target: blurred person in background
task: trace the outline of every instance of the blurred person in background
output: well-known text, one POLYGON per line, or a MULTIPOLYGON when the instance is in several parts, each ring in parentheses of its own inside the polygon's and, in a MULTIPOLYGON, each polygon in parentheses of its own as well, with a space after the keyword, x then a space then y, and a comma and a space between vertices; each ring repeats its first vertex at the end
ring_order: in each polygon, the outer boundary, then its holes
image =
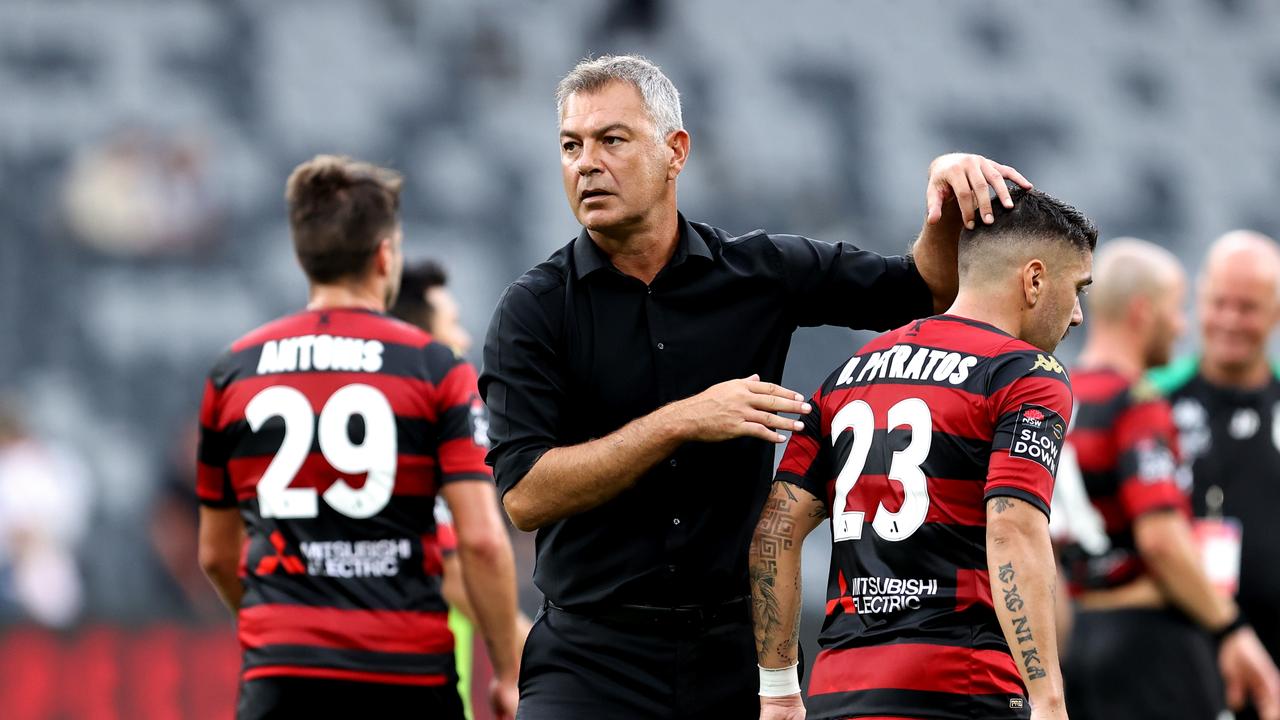
MULTIPOLYGON (((448 278, 445 268, 433 259, 405 264, 398 296, 389 314, 410 323, 429 333, 434 339, 447 345, 460 357, 464 357, 471 346, 471 336, 462 324, 458 304, 447 286, 448 278)), ((437 496, 435 513, 443 561, 442 593, 450 608, 449 625, 455 636, 459 685, 467 715, 471 716, 470 690, 474 659, 471 650, 473 635, 474 609, 462 578, 452 514, 443 498, 437 496)), ((517 614, 517 638, 522 647, 532 622, 522 611, 517 614)), ((481 417, 472 420, 479 422, 475 441, 488 447, 487 428, 481 417)))
MULTIPOLYGON (((1198 282, 1197 303, 1200 332, 1200 354, 1176 362, 1151 374, 1152 380, 1171 403, 1184 463, 1191 469, 1191 500, 1206 571, 1228 592, 1234 591, 1239 608, 1274 660, 1280 655, 1280 499, 1280 370, 1267 358, 1267 344, 1280 319, 1280 250, 1273 239, 1252 231, 1234 231, 1216 239, 1208 252, 1198 282)), ((1259 707, 1237 714, 1243 720, 1259 717, 1259 707)), ((1233 707, 1243 698, 1228 696, 1233 707)))
POLYGON ((475 418, 483 416, 471 366, 423 331, 385 315, 397 293, 402 272, 399 174, 344 157, 319 156, 298 166, 287 181, 286 196, 295 252, 311 286, 307 309, 260 327, 232 344, 210 372, 202 407, 197 492, 201 502, 199 560, 228 606, 236 612, 244 662, 238 714, 241 719, 374 714, 379 717, 462 717, 453 650, 441 588, 441 550, 432 512, 437 493, 446 497, 454 514, 464 581, 495 669, 489 700, 500 719, 514 715, 519 657, 512 550, 499 512, 475 418))
POLYGON ((756 519, 769 491, 775 446, 798 422, 781 415, 808 411, 802 395, 779 386, 793 332, 800 326, 834 325, 883 331, 948 307, 956 294, 956 242, 962 227, 991 222, 992 187, 1001 203, 1012 205, 1004 178, 1030 185, 1016 170, 976 155, 951 154, 932 161, 926 185, 927 216, 909 257, 886 257, 845 244, 757 231, 741 237, 685 218, 677 206, 677 182, 691 151, 676 88, 657 66, 635 55, 584 59, 563 78, 556 92, 563 189, 582 230, 577 237, 509 286, 499 301, 486 337, 481 388, 491 413, 492 462, 504 506, 518 529, 538 531, 535 580, 546 602, 527 640, 521 674, 521 711, 528 720, 581 718, 748 717, 757 713, 759 682, 751 625, 746 554, 756 519))
POLYGON ((70 450, 39 439, 25 424, 18 403, 6 399, 0 402, 0 619, 29 620, 46 626, 67 627, 79 618, 84 600, 83 580, 76 556, 77 547, 86 535, 93 501, 87 468, 70 450))
POLYGON ((1067 539, 1058 555, 1078 610, 1064 668, 1070 712, 1078 720, 1214 720, 1224 707, 1221 676, 1234 700, 1251 696, 1268 720, 1280 720, 1280 676, 1233 600, 1217 592, 1202 567, 1193 536, 1187 491, 1177 483, 1177 432, 1169 405, 1142 375, 1170 361, 1174 344, 1184 329, 1185 274, 1176 256, 1155 244, 1124 237, 1105 244, 1095 257, 1094 282, 1088 294, 1089 322, 1085 345, 1071 376, 1077 410, 1067 439, 1072 450, 1059 477, 1059 497, 1071 496, 1070 483, 1078 483, 1092 508, 1065 503, 1054 519, 1067 539))

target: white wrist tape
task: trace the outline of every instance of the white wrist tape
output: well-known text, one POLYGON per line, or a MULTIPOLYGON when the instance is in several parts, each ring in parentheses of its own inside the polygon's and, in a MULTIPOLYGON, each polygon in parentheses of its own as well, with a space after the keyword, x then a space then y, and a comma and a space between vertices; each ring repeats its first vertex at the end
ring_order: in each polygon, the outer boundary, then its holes
POLYGON ((760 686, 759 695, 765 697, 780 697, 797 694, 801 691, 798 674, 798 662, 788 667, 775 669, 759 666, 760 686))

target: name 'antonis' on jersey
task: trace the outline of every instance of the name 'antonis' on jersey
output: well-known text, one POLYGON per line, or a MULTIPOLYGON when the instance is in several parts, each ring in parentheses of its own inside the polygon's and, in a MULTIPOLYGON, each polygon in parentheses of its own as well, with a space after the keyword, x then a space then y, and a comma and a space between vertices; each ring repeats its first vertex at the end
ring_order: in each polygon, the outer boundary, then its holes
POLYGON ((382 369, 384 345, 379 341, 319 334, 284 338, 263 343, 257 366, 258 375, 288 372, 325 371, 345 371, 375 373, 382 369))

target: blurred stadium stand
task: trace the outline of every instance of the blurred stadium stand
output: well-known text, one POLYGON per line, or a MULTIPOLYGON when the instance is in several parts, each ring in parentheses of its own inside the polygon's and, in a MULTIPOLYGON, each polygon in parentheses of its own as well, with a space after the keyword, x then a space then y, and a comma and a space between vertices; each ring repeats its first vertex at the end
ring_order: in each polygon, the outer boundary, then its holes
MULTIPOLYGON (((926 164, 936 154, 959 149, 991 155, 1093 215, 1105 236, 1139 235, 1172 247, 1194 268, 1208 239, 1237 225, 1280 233, 1280 136, 1271 127, 1280 105, 1280 5, 1264 0, 1097 0, 1051 4, 1002 0, 981 4, 832 0, 572 1, 418 0, 223 2, 0 0, 0 338, 0 388, 38 438, 71 451, 88 470, 91 527, 78 544, 85 621, 209 620, 209 610, 171 559, 190 523, 171 503, 187 477, 187 439, 207 366, 226 343, 253 325, 302 305, 306 286, 292 259, 281 198, 284 179, 295 164, 319 152, 342 152, 394 166, 407 174, 404 207, 407 255, 438 257, 448 265, 469 331, 480 338, 501 287, 577 233, 559 182, 553 89, 560 75, 586 53, 642 52, 661 64, 681 89, 694 152, 680 184, 686 214, 737 231, 766 227, 897 253, 919 229, 926 164)), ((787 382, 806 392, 861 338, 827 328, 799 333, 787 382)), ((808 599, 820 601, 825 562, 815 548, 808 599)), ((5 593, 7 559, 0 556, 0 593, 5 593)))

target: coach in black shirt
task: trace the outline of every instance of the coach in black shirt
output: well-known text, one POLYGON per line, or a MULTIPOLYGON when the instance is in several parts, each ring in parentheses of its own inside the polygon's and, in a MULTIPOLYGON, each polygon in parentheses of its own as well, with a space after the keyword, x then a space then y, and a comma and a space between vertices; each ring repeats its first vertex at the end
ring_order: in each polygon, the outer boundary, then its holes
POLYGON ((512 284, 501 298, 486 339, 481 390, 491 411, 492 463, 507 512, 520 529, 538 530, 535 580, 548 601, 527 642, 521 673, 521 718, 754 717, 758 712, 755 658, 747 599, 747 546, 769 486, 774 444, 798 423, 779 414, 808 411, 801 395, 778 386, 792 333, 798 326, 835 325, 883 331, 948 306, 956 289, 955 244, 960 225, 990 215, 989 185, 1007 202, 1006 177, 1027 184, 1015 170, 976 156, 944 156, 933 163, 928 187, 929 219, 911 257, 884 257, 846 245, 757 232, 739 238, 677 213, 675 181, 689 153, 689 135, 681 128, 678 93, 661 71, 641 58, 622 56, 583 61, 561 82, 558 92, 564 184, 572 208, 585 229, 580 236, 512 284))

